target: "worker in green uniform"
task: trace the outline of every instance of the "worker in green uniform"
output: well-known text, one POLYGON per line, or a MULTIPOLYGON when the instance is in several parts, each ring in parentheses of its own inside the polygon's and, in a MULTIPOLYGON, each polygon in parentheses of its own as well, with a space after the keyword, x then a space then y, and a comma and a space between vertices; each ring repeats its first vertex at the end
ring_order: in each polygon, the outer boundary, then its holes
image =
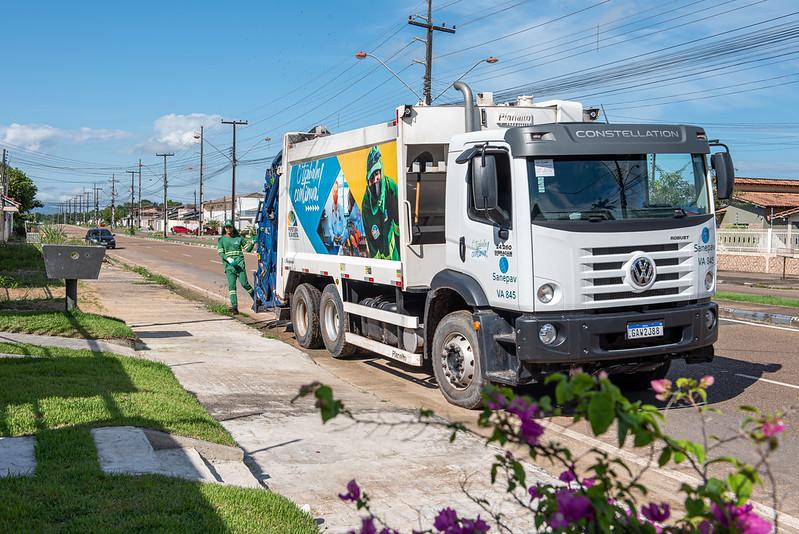
POLYGON ((224 224, 223 235, 218 239, 217 248, 218 253, 223 262, 228 285, 230 304, 229 311, 234 314, 238 314, 236 283, 237 279, 244 289, 253 297, 253 289, 247 279, 244 252, 251 252, 255 244, 241 237, 235 227, 232 220, 226 220, 224 224))
POLYGON ((382 155, 378 146, 374 146, 370 149, 367 159, 367 185, 363 198, 361 208, 369 255, 373 258, 395 260, 400 260, 400 255, 398 213, 398 196, 396 183, 384 174, 382 155))

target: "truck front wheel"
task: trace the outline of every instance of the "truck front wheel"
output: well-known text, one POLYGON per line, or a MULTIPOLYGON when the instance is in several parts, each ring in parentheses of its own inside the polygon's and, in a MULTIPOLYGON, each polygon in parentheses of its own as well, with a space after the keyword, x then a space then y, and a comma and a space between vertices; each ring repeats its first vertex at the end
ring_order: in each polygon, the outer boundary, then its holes
POLYGON ((323 347, 320 329, 320 317, 319 313, 321 293, 317 288, 309 284, 305 283, 299 285, 291 297, 290 309, 292 326, 298 343, 302 348, 317 349, 323 347))
POLYGON ((445 316, 436 327, 432 344, 432 363, 435 376, 444 397, 451 403, 469 409, 477 408, 482 404, 481 391, 485 383, 480 363, 478 338, 473 326, 472 314, 468 311, 456 311, 445 316))
POLYGON ((320 308, 320 325, 321 335, 324 345, 334 358, 341 358, 352 355, 357 348, 345 341, 345 335, 348 330, 348 318, 343 308, 343 304, 335 284, 328 284, 321 295, 320 308))

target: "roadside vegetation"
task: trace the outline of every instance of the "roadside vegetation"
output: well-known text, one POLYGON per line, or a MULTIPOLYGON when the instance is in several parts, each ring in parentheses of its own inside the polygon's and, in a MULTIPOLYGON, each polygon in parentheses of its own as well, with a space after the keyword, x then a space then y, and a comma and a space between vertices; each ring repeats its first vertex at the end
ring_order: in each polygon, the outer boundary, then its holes
POLYGON ((122 425, 146 427, 227 445, 236 445, 227 431, 207 413, 197 400, 182 388, 168 367, 156 362, 104 353, 0 343, 0 353, 26 355, 24 358, 0 358, 0 380, 5 385, 0 390, 0 436, 37 435, 35 476, 0 479, 0 501, 4 504, 0 517, 0 531, 61 532, 156 531, 169 532, 222 532, 317 533, 315 522, 287 499, 268 491, 198 483, 156 475, 133 476, 105 475, 100 470, 89 428, 122 425))
POLYGON ((40 247, 24 243, 15 243, 0 245, 0 288, 13 289, 31 287, 50 287, 63 285, 63 282, 55 280, 47 280, 43 258, 40 247))
POLYGON ((131 328, 122 321, 114 318, 75 310, 69 312, 63 311, 38 311, 0 310, 0 331, 8 332, 99 339, 115 339, 132 340, 136 337, 131 328))
POLYGON ((723 300, 768 305, 799 308, 799 299, 793 298, 770 295, 762 295, 741 293, 721 291, 716 291, 716 300, 723 300))
POLYGON ((125 268, 143 277, 150 282, 160 285, 173 290, 177 290, 177 286, 168 278, 158 274, 153 273, 144 267, 140 266, 132 266, 124 265, 125 268))
POLYGON ((206 303, 207 310, 213 313, 224 316, 232 317, 232 313, 229 310, 227 306, 222 304, 216 303, 206 303))

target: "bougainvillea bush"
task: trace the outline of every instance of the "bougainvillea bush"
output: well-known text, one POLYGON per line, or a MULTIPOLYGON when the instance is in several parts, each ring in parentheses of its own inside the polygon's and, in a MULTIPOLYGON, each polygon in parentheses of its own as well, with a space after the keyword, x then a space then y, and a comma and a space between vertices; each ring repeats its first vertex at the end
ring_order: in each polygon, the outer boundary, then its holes
MULTIPOLYGON (((700 379, 680 378, 673 383, 665 379, 651 382, 657 398, 669 407, 684 405, 696 410, 702 422, 702 443, 672 438, 661 429, 664 414, 653 405, 629 401, 604 373, 596 377, 579 371, 569 376, 554 374, 547 381, 554 385, 554 399, 546 395, 534 400, 506 388, 490 387, 483 392, 485 409, 479 414, 478 425, 489 430, 487 443, 500 447, 493 464, 489 467, 493 484, 503 484, 511 500, 519 507, 515 514, 527 514, 538 531, 570 533, 596 532, 733 534, 765 534, 778 529, 777 518, 763 518, 754 511, 750 498, 754 484, 769 484, 775 510, 778 499, 769 461, 784 429, 781 413, 765 414, 752 407, 742 407, 743 418, 739 429, 727 436, 709 436, 705 427, 706 417, 716 410, 706 405, 707 389, 713 386, 713 376, 700 379), (586 421, 595 437, 614 430, 619 448, 627 445, 644 450, 652 460, 646 467, 631 467, 621 459, 595 448, 578 460, 571 451, 545 432, 543 419, 566 414, 575 422, 586 421), (642 476, 655 465, 664 467, 670 464, 689 464, 699 483, 680 485, 680 510, 673 510, 669 503, 650 500, 642 476), (556 484, 527 484, 524 461, 544 463, 562 471, 556 484), (715 454, 720 446, 735 440, 748 440, 757 454, 756 464, 747 463, 730 456, 715 454)), ((508 515, 497 514, 489 502, 473 499, 486 512, 483 517, 463 517, 450 506, 440 510, 431 526, 422 533, 469 534, 512 531, 508 515)), ((372 511, 368 495, 353 479, 339 496, 362 512, 362 524, 351 532, 366 534, 394 534, 390 518, 376 517, 372 511)), ((326 385, 316 383, 303 387, 298 396, 314 395, 324 422, 341 415, 358 420, 326 385)), ((420 424, 444 424, 452 430, 452 439, 465 430, 462 424, 442 422, 425 409, 419 413, 420 424)))

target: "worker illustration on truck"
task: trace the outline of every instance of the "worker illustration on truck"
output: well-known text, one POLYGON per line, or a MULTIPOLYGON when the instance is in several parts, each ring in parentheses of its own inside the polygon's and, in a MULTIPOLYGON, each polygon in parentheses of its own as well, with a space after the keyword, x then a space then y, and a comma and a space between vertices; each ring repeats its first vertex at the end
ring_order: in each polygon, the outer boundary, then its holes
POLYGON ((361 205, 364 230, 366 234, 368 250, 371 257, 380 259, 399 260, 400 256, 399 249, 398 196, 396 183, 383 173, 384 167, 379 146, 374 146, 370 149, 367 159, 367 185, 361 205))
POLYGON ((227 219, 224 223, 223 234, 218 240, 217 247, 218 253, 223 262, 229 294, 230 306, 229 311, 234 314, 238 314, 237 289, 236 284, 237 280, 252 298, 254 291, 247 279, 244 252, 251 252, 255 243, 240 236, 232 221, 227 219))

